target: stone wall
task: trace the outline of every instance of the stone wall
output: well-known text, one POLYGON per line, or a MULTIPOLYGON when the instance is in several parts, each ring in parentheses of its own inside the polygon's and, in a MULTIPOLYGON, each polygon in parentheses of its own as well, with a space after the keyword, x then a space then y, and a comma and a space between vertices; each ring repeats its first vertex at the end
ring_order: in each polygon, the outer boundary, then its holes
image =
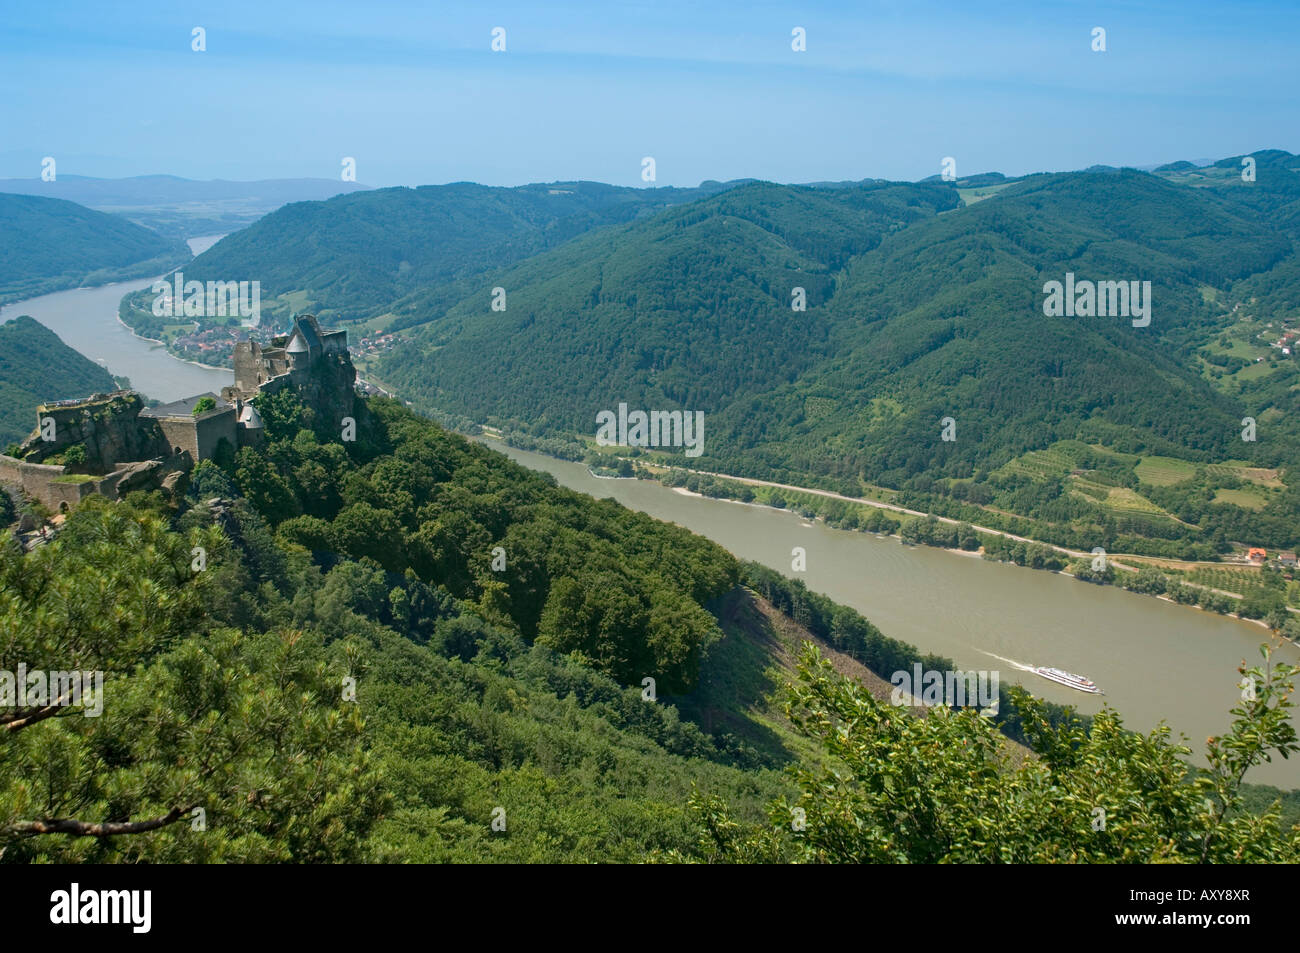
POLYGON ((210 412, 197 418, 187 415, 155 418, 173 454, 177 449, 188 454, 195 461, 212 459, 221 440, 226 440, 233 451, 237 446, 237 415, 234 406, 223 410, 210 412))
POLYGON ((235 349, 235 386, 222 389, 222 397, 234 406, 199 416, 140 417, 144 402, 138 394, 128 391, 97 395, 86 400, 43 403, 37 410, 37 430, 20 446, 21 459, 0 455, 0 482, 19 486, 25 494, 56 510, 98 492, 111 499, 134 490, 159 488, 168 493, 183 492, 187 476, 195 461, 213 458, 224 439, 232 449, 262 440, 264 431, 239 426, 237 409, 241 399, 291 388, 302 402, 315 411, 317 422, 331 431, 342 426, 343 417, 355 415, 355 371, 346 348, 346 332, 322 333, 313 319, 308 319, 312 333, 324 342, 315 344, 316 359, 291 368, 283 346, 288 337, 276 338, 274 347, 263 349, 255 342, 241 342, 235 349), (68 480, 68 467, 42 463, 76 445, 85 447, 87 461, 74 469, 94 479, 68 480), (53 420, 53 440, 42 440, 40 422, 47 417, 53 420))
POLYGON ((233 354, 235 389, 240 396, 248 397, 254 395, 262 384, 277 376, 288 372, 289 365, 283 348, 270 347, 265 349, 256 341, 244 341, 236 343, 233 354))
POLYGON ((197 427, 193 418, 169 417, 160 417, 155 419, 173 453, 178 449, 183 452, 189 453, 191 457, 198 459, 197 427))
POLYGON ((30 463, 0 454, 0 483, 19 486, 25 495, 40 502, 53 511, 59 511, 65 504, 70 508, 89 496, 97 494, 113 499, 134 490, 171 489, 179 485, 177 474, 184 478, 193 465, 192 457, 182 454, 162 459, 127 463, 106 476, 72 482, 61 482, 67 475, 65 467, 30 463))
POLYGON ((237 432, 237 413, 234 406, 221 412, 205 415, 196 421, 197 443, 198 452, 194 459, 199 460, 207 460, 212 458, 222 440, 226 440, 232 452, 236 449, 238 441, 237 432))
POLYGON ((66 474, 66 467, 30 463, 0 454, 0 482, 19 486, 26 495, 57 511, 64 502, 69 506, 98 491, 98 481, 72 482, 56 482, 66 474))
POLYGON ((345 351, 341 354, 328 353, 305 369, 291 372, 289 377, 302 403, 316 411, 316 420, 331 430, 341 427, 343 417, 355 415, 355 389, 356 371, 345 351))

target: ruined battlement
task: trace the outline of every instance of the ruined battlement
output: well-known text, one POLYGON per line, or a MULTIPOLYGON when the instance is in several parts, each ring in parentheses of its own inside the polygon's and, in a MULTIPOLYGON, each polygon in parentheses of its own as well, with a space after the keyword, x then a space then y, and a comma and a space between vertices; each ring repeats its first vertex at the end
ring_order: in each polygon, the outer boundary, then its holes
POLYGON ((356 375, 348 352, 346 330, 323 331, 313 316, 295 317, 290 333, 274 338, 271 347, 263 348, 256 342, 240 342, 234 351, 235 383, 222 389, 221 396, 209 392, 147 409, 136 391, 119 391, 70 400, 50 400, 37 407, 36 429, 20 446, 16 457, 0 456, 0 482, 17 485, 28 495, 53 508, 64 508, 95 492, 115 498, 133 489, 182 489, 185 477, 196 463, 261 441, 263 420, 250 402, 255 396, 293 389, 301 401, 328 420, 352 414, 356 375))
POLYGON ((348 351, 346 330, 323 331, 313 315, 295 316, 290 333, 273 337, 271 347, 264 348, 255 341, 237 342, 234 353, 235 385, 223 389, 222 398, 237 406, 260 394, 276 393, 288 389, 294 390, 302 401, 326 419, 339 419, 352 413, 356 376, 348 351))
POLYGON ((347 345, 346 330, 323 331, 313 315, 294 317, 292 330, 287 334, 274 337, 270 347, 263 348, 257 341, 241 341, 236 344, 233 356, 235 382, 233 387, 224 389, 236 398, 246 401, 265 389, 267 385, 283 378, 289 379, 273 386, 278 389, 289 383, 297 386, 305 383, 314 376, 312 372, 338 370, 339 384, 349 370, 352 377, 346 382, 349 390, 355 382, 355 371, 352 367, 347 345))
POLYGON ((69 464, 75 471, 87 474, 108 474, 123 463, 169 455, 167 443, 155 426, 139 419, 144 407, 142 398, 133 391, 119 391, 111 394, 98 394, 84 400, 48 402, 37 407, 35 430, 19 447, 19 458, 28 463, 69 464), (80 447, 80 453, 71 453, 72 447, 80 447))

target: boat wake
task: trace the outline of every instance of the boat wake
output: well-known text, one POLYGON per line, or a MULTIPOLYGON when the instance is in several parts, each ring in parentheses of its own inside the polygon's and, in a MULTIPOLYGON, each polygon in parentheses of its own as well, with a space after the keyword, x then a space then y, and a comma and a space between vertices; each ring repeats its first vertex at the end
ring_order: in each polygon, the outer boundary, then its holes
POLYGON ((1105 694, 1091 679, 1055 668, 1030 665, 982 650, 977 650, 981 653, 1005 662, 1021 670, 1034 674, 1063 686, 1087 693, 1101 695, 1105 694))
POLYGON ((988 652, 984 650, 977 650, 984 654, 1005 662, 1023 671, 1032 672, 1036 671, 1034 666, 988 652))

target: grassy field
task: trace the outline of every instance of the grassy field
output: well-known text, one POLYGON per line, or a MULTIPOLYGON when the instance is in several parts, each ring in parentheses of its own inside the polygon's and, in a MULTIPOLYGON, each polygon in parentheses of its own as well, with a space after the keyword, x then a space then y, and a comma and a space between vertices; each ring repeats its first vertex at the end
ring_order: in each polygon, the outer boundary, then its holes
POLYGON ((1213 568, 1199 568, 1185 575, 1188 582, 1232 593, 1240 597, 1251 591, 1260 589, 1260 569, 1253 567, 1217 567, 1213 568))
POLYGON ((1140 513, 1172 520, 1173 516, 1132 489, 1125 487, 1114 487, 1094 482, 1075 476, 1071 481, 1072 492, 1079 494, 1092 502, 1118 513, 1140 513))
POLYGON ((1207 472, 1212 476, 1221 478, 1232 477, 1250 482, 1262 487, 1271 488, 1280 488, 1284 486, 1278 470, 1253 467, 1248 462, 1234 461, 1227 461, 1220 464, 1211 464, 1207 466, 1207 472))
POLYGON ((1266 361, 1251 364, 1232 375, 1238 380, 1253 380, 1270 375, 1280 369, 1281 365, 1276 364, 1266 361))
POLYGON ((991 197, 1009 186, 1010 182, 1001 184, 967 188, 957 188, 958 193, 964 205, 968 206, 991 197))
POLYGON ((1190 462, 1169 457, 1154 456, 1142 458, 1137 467, 1137 473, 1141 482, 1154 486, 1162 486, 1173 485, 1194 478, 1196 471, 1196 465, 1190 462))
POLYGON ((1225 503, 1256 511, 1261 510, 1267 505, 1267 498, 1257 490, 1246 488, 1241 489, 1220 489, 1216 491, 1213 503, 1225 503))
POLYGON ((1022 474, 1034 480, 1043 481, 1063 477, 1074 468, 1074 461, 1069 455, 1058 449, 1049 449, 1038 451, 1031 451, 1007 463, 997 471, 999 475, 1022 474))
POLYGON ((1241 358, 1252 361, 1258 357, 1267 355, 1270 349, 1265 346, 1253 344, 1238 338, 1230 338, 1226 347, 1216 338, 1206 345, 1205 350, 1217 354, 1224 354, 1241 358))
POLYGON ((1112 509, 1133 512, 1140 512, 1172 518, 1169 513, 1132 489, 1125 487, 1112 487, 1104 504, 1112 509))

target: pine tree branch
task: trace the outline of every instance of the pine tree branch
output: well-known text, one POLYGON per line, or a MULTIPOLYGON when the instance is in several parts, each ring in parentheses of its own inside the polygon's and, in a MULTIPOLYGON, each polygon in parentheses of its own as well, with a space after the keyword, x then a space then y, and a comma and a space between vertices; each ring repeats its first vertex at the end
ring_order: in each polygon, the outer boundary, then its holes
POLYGON ((29 709, 6 716, 0 716, 0 729, 11 732, 16 732, 51 717, 57 716, 73 711, 65 704, 57 703, 53 705, 29 709))
POLYGON ((13 822, 3 828, 3 833, 8 835, 33 836, 48 834, 64 834, 72 836, 85 836, 102 837, 143 833, 158 829, 174 823, 191 812, 192 808, 177 807, 160 817, 144 821, 91 823, 69 818, 56 818, 13 822))

